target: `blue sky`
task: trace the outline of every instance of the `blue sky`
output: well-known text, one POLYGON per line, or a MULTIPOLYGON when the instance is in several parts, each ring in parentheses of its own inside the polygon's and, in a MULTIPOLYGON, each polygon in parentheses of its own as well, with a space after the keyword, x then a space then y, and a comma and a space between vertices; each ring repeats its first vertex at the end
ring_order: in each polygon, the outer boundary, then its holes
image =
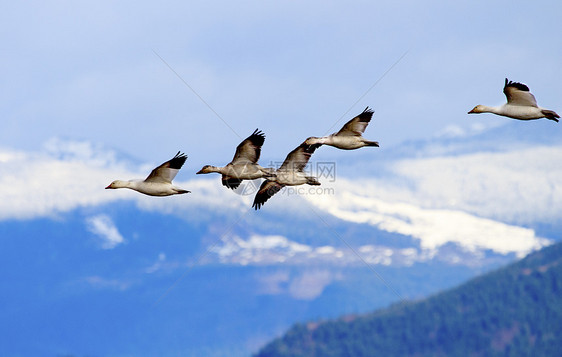
POLYGON ((375 109, 374 120, 365 135, 379 141, 383 149, 407 140, 431 137, 449 126, 468 127, 474 124, 499 125, 506 120, 488 115, 467 117, 466 112, 477 104, 499 104, 505 100, 501 91, 504 77, 527 83, 542 106, 561 111, 558 86, 562 76, 558 16, 562 7, 559 2, 430 2, 402 1, 387 3, 363 1, 341 2, 178 2, 149 3, 127 2, 50 2, 8 3, 0 16, 2 31, 1 81, 3 128, 0 134, 0 146, 18 149, 40 149, 52 136, 98 142, 149 162, 161 162, 180 149, 187 152, 193 165, 229 162, 236 144, 258 127, 268 134, 262 156, 266 160, 280 160, 306 137, 323 135, 340 119, 334 130, 368 105, 375 109), (218 114, 219 118, 154 53, 162 57, 218 114), (370 90, 366 93, 405 52, 406 56, 370 90))
MULTIPOLYGON (((130 291, 137 303, 136 287, 160 295, 160 287, 185 275, 195 246, 207 252, 210 264, 221 261, 225 266, 294 263, 315 259, 337 265, 357 260, 356 255, 344 249, 324 219, 345 228, 362 259, 375 267, 430 262, 442 252, 446 262, 453 245, 463 254, 452 258, 486 263, 486 254, 515 258, 560 239, 560 211, 562 207, 562 125, 549 121, 520 122, 489 114, 466 115, 477 104, 498 105, 505 101, 502 89, 505 77, 528 84, 541 106, 562 113, 560 89, 562 54, 559 23, 562 5, 559 1, 528 2, 338 1, 185 2, 38 1, 5 3, 0 14, 0 115, 0 223, 18 228, 67 225, 81 234, 63 230, 77 253, 72 262, 51 256, 56 267, 94 289, 123 292, 130 291), (234 194, 220 185, 218 175, 194 175, 205 164, 223 165, 230 161, 240 140, 259 128, 267 135, 260 162, 265 166, 280 161, 307 137, 331 133, 369 105, 376 111, 364 137, 381 142, 381 147, 348 152, 325 146, 315 153, 312 161, 337 163, 337 180, 319 179, 329 194, 294 197, 282 190, 259 213, 251 210, 252 195, 234 194), (145 196, 129 190, 103 190, 114 179, 144 178, 153 167, 171 158, 179 149, 190 156, 174 182, 192 192, 188 195, 160 198, 145 196), (157 272, 162 279, 155 288, 147 276, 157 272), (112 271, 116 260, 126 266, 125 271, 112 271), (85 255, 92 261, 74 273, 72 266, 81 267, 85 255), (371 242, 357 232, 377 235, 371 242), (139 246, 147 252, 139 257, 139 246)), ((297 286, 292 298, 309 301, 319 296, 338 276, 305 271, 301 277, 258 275, 254 279, 278 295, 280 286, 297 286)), ((7 256, 27 266, 30 239, 22 228, 22 241, 5 239, 7 256)), ((7 279, 2 287, 11 291, 10 276, 19 276, 8 260, 7 279)), ((63 300, 66 316, 57 316, 63 323, 76 318, 63 300)), ((91 343, 90 331, 77 329, 76 334, 91 343)), ((176 289, 191 289, 189 274, 176 289)), ((53 274, 60 288, 70 281, 53 274)), ((11 295, 14 306, 21 305, 17 291, 11 295)), ((209 291, 225 293, 220 282, 209 291)), ((74 251, 63 245, 57 248, 71 256, 74 251)), ((204 289, 199 297, 211 302, 204 289)), ((125 317, 120 323, 136 327, 125 317)), ((87 348, 72 353, 92 354, 87 348)), ((387 288, 376 293, 393 295, 387 288)), ((170 296, 184 300, 179 291, 170 296)), ((49 232, 56 238, 58 227, 49 232)), ((390 285, 399 287, 398 277, 390 285)))
MULTIPOLYGON (((561 49, 556 17, 562 7, 558 2, 528 3, 457 2, 453 4, 408 2, 378 3, 366 2, 337 2, 183 3, 46 2, 8 5, 1 15, 2 54, 1 109, 4 124, 0 134, 0 169, 5 201, 0 217, 33 217, 135 196, 133 192, 99 191, 115 178, 140 178, 181 149, 190 157, 176 179, 189 185, 191 180, 210 179, 215 186, 217 177, 194 176, 203 164, 223 165, 231 159, 236 145, 257 127, 267 134, 261 161, 265 165, 283 160, 287 153, 309 136, 318 136, 335 131, 346 121, 370 105, 376 113, 364 136, 381 143, 381 148, 351 152, 323 148, 316 153, 313 160, 360 165, 361 170, 347 171, 353 178, 381 174, 372 168, 401 143, 513 124, 524 131, 528 127, 559 130, 558 124, 548 121, 520 123, 495 115, 466 115, 475 104, 499 104, 506 101, 502 91, 504 77, 529 84, 540 105, 560 112, 561 49), (41 187, 39 193, 28 187, 41 187)), ((501 209, 483 204, 498 191, 489 185, 466 196, 466 187, 449 180, 445 191, 436 171, 426 169, 435 166, 441 175, 459 180, 458 160, 445 165, 421 161, 408 164, 421 172, 400 169, 401 162, 390 167, 390 185, 394 175, 430 188, 386 198, 411 202, 418 194, 427 198, 416 203, 429 208, 456 208, 511 223, 528 223, 513 208, 520 196, 510 194, 501 209), (457 196, 455 203, 449 203, 450 196, 457 196)), ((512 173, 530 182, 537 169, 550 178, 558 172, 549 164, 560 153, 555 147, 542 162, 533 159, 533 152, 513 153, 513 157, 526 157, 512 173)), ((467 159, 476 176, 500 182, 502 165, 509 165, 511 156, 496 158, 467 159), (500 164, 485 168, 483 163, 493 160, 500 164)), ((216 193, 190 195, 190 202, 224 201, 228 194, 219 185, 216 193)), ((541 191, 545 199, 556 193, 556 184, 541 191)), ((505 186, 523 195, 516 180, 505 186)), ((416 146, 407 146, 410 157, 418 154, 416 146)))

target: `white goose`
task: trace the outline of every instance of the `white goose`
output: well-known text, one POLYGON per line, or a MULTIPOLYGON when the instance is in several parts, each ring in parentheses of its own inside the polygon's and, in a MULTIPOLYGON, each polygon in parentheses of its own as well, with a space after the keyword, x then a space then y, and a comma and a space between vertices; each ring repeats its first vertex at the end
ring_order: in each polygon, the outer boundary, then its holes
POLYGON ((321 144, 333 146, 340 149, 349 150, 357 149, 366 146, 379 147, 379 143, 375 141, 369 141, 362 137, 363 134, 373 115, 373 111, 367 107, 362 113, 352 119, 343 126, 339 132, 323 137, 310 137, 304 142, 309 145, 321 144))
POLYGON ((173 158, 152 170, 149 176, 144 180, 130 180, 128 181, 116 180, 106 187, 106 189, 128 188, 150 196, 167 196, 177 194, 189 193, 191 192, 172 185, 172 181, 186 161, 187 156, 178 152, 173 158))
POLYGON ((275 171, 275 175, 266 179, 261 185, 255 197, 252 207, 258 210, 267 200, 286 186, 293 186, 305 184, 312 185, 320 185, 317 179, 310 176, 306 176, 304 170, 311 156, 320 145, 318 144, 310 145, 304 142, 288 154, 282 165, 275 171))
POLYGON ((219 173, 222 174, 222 184, 231 189, 236 189, 243 180, 251 180, 264 177, 269 177, 273 175, 270 169, 264 168, 257 164, 265 138, 265 135, 260 131, 257 128, 251 135, 240 143, 237 147, 233 160, 224 167, 217 167, 209 165, 205 165, 197 174, 219 173))
POLYGON ((530 120, 544 118, 558 122, 560 117, 557 113, 551 110, 545 109, 538 106, 535 98, 526 85, 521 83, 509 81, 506 77, 503 91, 507 99, 507 103, 498 107, 493 107, 482 105, 478 105, 468 112, 468 114, 479 113, 492 113, 520 120, 530 120))

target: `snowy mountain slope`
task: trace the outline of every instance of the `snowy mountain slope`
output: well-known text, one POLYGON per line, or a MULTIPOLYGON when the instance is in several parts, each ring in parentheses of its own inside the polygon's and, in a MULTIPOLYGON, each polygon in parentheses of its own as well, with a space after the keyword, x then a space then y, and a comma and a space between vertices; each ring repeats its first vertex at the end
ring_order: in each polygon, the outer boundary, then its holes
MULTIPOLYGON (((442 137, 415 145, 417 152, 400 148, 342 153, 326 146, 315 153, 309 169, 323 182, 320 190, 283 189, 258 212, 250 208, 257 183, 249 182, 234 193, 221 186, 219 175, 202 178, 191 175, 200 167, 191 167, 190 158, 177 177, 177 183, 193 193, 164 199, 144 196, 128 190, 111 191, 102 189, 115 178, 143 178, 157 163, 141 163, 97 144, 82 142, 53 140, 40 152, 25 152, 8 148, 0 149, 0 228, 3 277, 0 316, 7 322, 3 337, 12 344, 1 343, 4 354, 193 355, 245 355, 297 321, 371 310, 402 299, 417 299, 512 260, 561 238, 558 214, 562 200, 562 187, 558 181, 562 148, 543 131, 519 133, 520 126, 506 126, 468 136, 442 137), (99 343, 91 345, 92 335, 99 343), (142 343, 150 336, 152 344, 142 343), (52 323, 56 329, 44 329, 52 323)), ((561 136, 550 128, 553 137, 561 136)))

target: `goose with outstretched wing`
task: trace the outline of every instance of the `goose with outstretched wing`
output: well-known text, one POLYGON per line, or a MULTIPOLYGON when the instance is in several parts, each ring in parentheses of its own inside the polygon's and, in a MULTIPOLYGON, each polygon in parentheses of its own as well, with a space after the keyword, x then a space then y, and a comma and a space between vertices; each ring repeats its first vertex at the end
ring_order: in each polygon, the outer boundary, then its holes
POLYGON ((221 181, 223 185, 231 189, 237 189, 243 180, 250 180, 272 176, 272 170, 262 167, 257 163, 260 156, 262 146, 265 140, 265 134, 257 129, 251 135, 240 143, 237 147, 233 160, 224 167, 218 167, 210 165, 205 165, 197 174, 219 173, 223 176, 221 181))
POLYGON ((144 180, 132 180, 126 181, 120 180, 116 180, 106 187, 106 189, 128 188, 147 195, 154 196, 167 196, 171 195, 188 193, 191 192, 172 185, 172 181, 184 164, 187 158, 187 155, 179 152, 171 159, 152 170, 149 176, 144 180))
POLYGON ((379 143, 375 141, 371 141, 366 139, 362 136, 371 120, 374 112, 368 106, 364 111, 346 123, 339 131, 328 136, 320 137, 311 137, 306 140, 305 143, 311 145, 327 145, 346 150, 352 150, 367 146, 375 147, 379 147, 379 143))
POLYGON ((256 194, 252 207, 258 210, 264 205, 266 201, 286 186, 294 186, 306 184, 311 185, 321 185, 316 178, 305 174, 304 170, 311 156, 320 145, 316 144, 310 145, 304 142, 288 154, 282 165, 274 172, 274 176, 267 178, 262 184, 256 194))
POLYGON ((527 85, 521 83, 509 81, 506 77, 503 91, 507 99, 507 103, 497 107, 493 107, 484 105, 478 105, 468 112, 468 114, 483 113, 491 113, 519 120, 531 120, 545 118, 558 122, 560 117, 557 113, 551 110, 539 107, 534 96, 530 91, 527 85))

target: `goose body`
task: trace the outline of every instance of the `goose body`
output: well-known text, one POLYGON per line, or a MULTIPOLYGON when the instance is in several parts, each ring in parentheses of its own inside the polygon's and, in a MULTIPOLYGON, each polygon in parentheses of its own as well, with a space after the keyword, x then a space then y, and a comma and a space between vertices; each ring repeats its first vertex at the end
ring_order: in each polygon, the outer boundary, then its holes
POLYGON ((281 166, 275 171, 273 176, 267 178, 261 185, 255 197, 252 207, 257 210, 263 206, 267 200, 286 186, 294 186, 306 184, 311 185, 320 185, 317 179, 305 174, 304 170, 311 156, 320 145, 318 144, 310 145, 305 142, 289 153, 281 166))
POLYGON ((131 180, 127 181, 121 180, 116 180, 106 187, 106 189, 128 188, 147 195, 154 196, 167 196, 177 194, 182 194, 191 192, 172 185, 172 181, 175 177, 187 159, 187 155, 178 153, 173 158, 152 170, 151 174, 144 180, 131 180))
POLYGON ((257 128, 251 135, 240 143, 237 147, 233 160, 224 167, 218 167, 210 165, 205 166, 196 174, 219 173, 222 175, 222 184, 231 189, 236 189, 243 180, 250 180, 272 176, 272 170, 264 168, 257 164, 265 138, 265 135, 260 131, 257 128))
POLYGON ((506 77, 503 91, 507 99, 507 103, 501 106, 495 107, 483 105, 478 105, 468 112, 468 114, 481 113, 490 113, 520 120, 531 120, 545 118, 558 122, 560 117, 556 112, 539 107, 534 96, 525 84, 509 81, 506 77))
POLYGON ((379 147, 379 143, 375 141, 371 141, 366 139, 362 136, 373 115, 373 111, 367 107, 363 112, 349 121, 336 133, 323 137, 310 137, 304 142, 309 145, 327 145, 346 150, 352 150, 367 146, 379 147))

